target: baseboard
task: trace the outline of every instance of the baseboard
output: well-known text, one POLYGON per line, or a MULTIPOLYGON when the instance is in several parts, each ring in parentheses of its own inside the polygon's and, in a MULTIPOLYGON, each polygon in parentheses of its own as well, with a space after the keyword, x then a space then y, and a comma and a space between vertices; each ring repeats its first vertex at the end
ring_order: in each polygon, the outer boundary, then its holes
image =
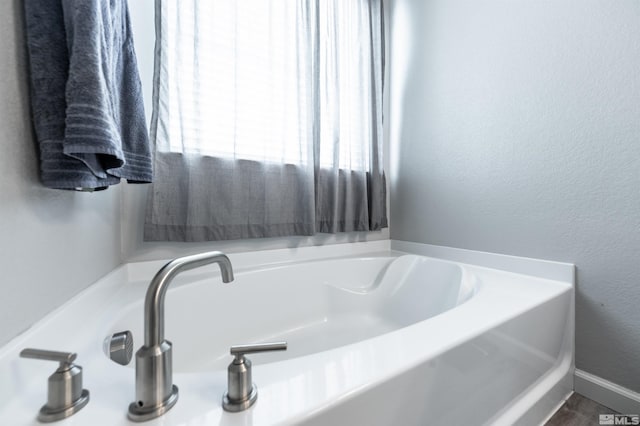
POLYGON ((576 369, 574 376, 574 388, 576 392, 622 414, 640 414, 640 393, 628 389, 589 373, 576 369))

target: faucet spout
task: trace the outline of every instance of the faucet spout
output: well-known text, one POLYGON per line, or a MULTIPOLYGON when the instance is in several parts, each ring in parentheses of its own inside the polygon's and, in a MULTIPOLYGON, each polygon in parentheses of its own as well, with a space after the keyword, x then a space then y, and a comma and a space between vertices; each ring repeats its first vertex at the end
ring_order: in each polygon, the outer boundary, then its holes
POLYGON ((128 419, 135 421, 146 421, 164 414, 176 404, 178 397, 178 388, 172 383, 172 343, 164 339, 164 304, 166 293, 171 282, 179 273, 216 262, 220 266, 222 281, 226 283, 234 280, 233 270, 230 261, 226 255, 217 251, 213 251, 174 259, 159 270, 152 280, 147 290, 145 299, 144 320, 144 344, 136 353, 136 400, 129 405, 128 419))
POLYGON ((166 293, 171 282, 179 273, 213 263, 217 263, 220 268, 223 283, 228 283, 234 280, 234 276, 232 266, 230 260, 224 253, 217 251, 212 251, 183 257, 175 259, 163 266, 156 274, 152 280, 148 288, 145 299, 144 323, 145 335, 145 346, 152 346, 159 345, 164 339, 164 302, 166 293))

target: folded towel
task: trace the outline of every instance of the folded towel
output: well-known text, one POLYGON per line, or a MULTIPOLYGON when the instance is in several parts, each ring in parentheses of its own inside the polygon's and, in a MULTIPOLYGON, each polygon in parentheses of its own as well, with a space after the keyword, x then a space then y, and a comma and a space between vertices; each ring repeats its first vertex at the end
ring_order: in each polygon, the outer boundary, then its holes
POLYGON ((152 182, 152 164, 141 89, 126 0, 25 0, 26 23, 31 79, 32 111, 40 152, 42 182, 48 187, 66 189, 96 189, 115 184, 123 177, 131 182, 152 182))

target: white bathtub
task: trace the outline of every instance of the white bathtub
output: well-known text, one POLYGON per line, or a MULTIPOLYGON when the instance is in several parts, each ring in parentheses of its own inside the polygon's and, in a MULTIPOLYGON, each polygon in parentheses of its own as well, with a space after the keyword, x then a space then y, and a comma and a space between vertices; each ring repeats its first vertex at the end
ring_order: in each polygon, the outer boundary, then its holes
MULTIPOLYGON (((572 282, 545 279, 389 250, 388 242, 328 247, 230 255, 237 276, 233 283, 222 284, 215 265, 179 275, 167 293, 165 337, 174 345, 174 383, 181 389, 178 403, 164 417, 145 423, 151 425, 252 425, 265 424, 356 425, 538 424, 571 390, 572 358, 572 282), (221 399, 226 387, 226 367, 232 359, 228 352, 231 345, 286 340, 288 351, 250 356, 259 393, 258 402, 248 411, 233 414, 222 411, 221 399)), ((125 264, 0 350, 0 424, 36 424, 35 415, 46 399, 46 379, 56 365, 17 358, 21 348, 30 347, 77 352, 91 396, 89 405, 61 425, 132 425, 126 418, 127 405, 134 400, 134 363, 126 367, 112 363, 101 351, 104 336, 127 329, 132 330, 138 348, 142 342, 143 297, 151 278, 162 262, 125 264)))

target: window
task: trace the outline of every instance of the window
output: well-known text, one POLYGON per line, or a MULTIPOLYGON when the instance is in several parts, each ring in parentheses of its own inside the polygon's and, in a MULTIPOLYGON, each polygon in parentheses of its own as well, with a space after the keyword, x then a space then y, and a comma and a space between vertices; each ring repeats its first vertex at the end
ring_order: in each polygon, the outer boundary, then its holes
POLYGON ((304 108, 310 101, 306 74, 300 68, 296 2, 253 0, 235 1, 224 0, 220 1, 167 1, 168 51, 176 53, 167 60, 174 78, 169 81, 169 112, 167 116, 170 135, 166 149, 175 152, 187 151, 215 157, 298 164, 307 162, 308 134, 305 130, 311 126, 304 108), (195 13, 208 19, 193 19, 195 13))
MULTIPOLYGON (((163 0, 158 10, 161 26, 156 71, 154 125, 157 150, 155 197, 153 213, 147 221, 151 227, 162 226, 160 222, 175 223, 175 218, 160 219, 160 211, 180 202, 167 195, 166 190, 180 184, 199 193, 188 198, 212 196, 238 200, 238 193, 251 190, 236 183, 248 176, 259 181, 271 198, 281 197, 268 188, 270 179, 284 191, 289 187, 312 189, 297 201, 308 205, 303 208, 292 200, 279 204, 277 215, 268 214, 265 223, 295 222, 286 212, 311 210, 300 219, 305 223, 303 234, 316 233, 318 220, 337 223, 329 228, 335 231, 371 229, 369 200, 365 195, 374 181, 384 183, 381 152, 382 124, 382 58, 383 48, 381 0, 163 0), (228 185, 227 194, 218 186, 209 195, 203 188, 212 185, 228 185), (338 204, 349 207, 351 213, 328 211, 339 209, 338 204), (158 197, 171 206, 157 204, 158 197)), ((239 211, 221 213, 217 207, 199 215, 198 226, 256 226, 256 212, 267 211, 274 200, 256 200, 250 195, 239 211)), ((241 233, 239 238, 273 235, 266 227, 264 232, 241 233)), ((387 225, 384 214, 374 222, 373 230, 387 225)), ((178 216, 183 216, 184 207, 175 207, 178 216)), ((276 231, 274 235, 287 235, 289 231, 276 231)), ((374 193, 384 193, 377 183, 374 193)))

